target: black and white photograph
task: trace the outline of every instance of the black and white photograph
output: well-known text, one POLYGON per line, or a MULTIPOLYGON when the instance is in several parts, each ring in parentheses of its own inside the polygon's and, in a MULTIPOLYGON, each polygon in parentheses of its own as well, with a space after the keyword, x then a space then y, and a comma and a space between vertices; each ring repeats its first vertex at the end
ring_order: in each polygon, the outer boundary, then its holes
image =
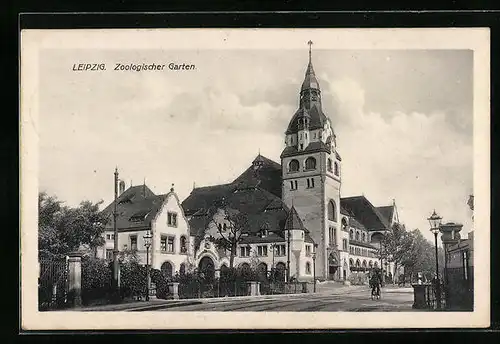
POLYGON ((21 38, 21 200, 22 296, 26 325, 47 329, 224 328, 306 328, 473 327, 489 323, 489 32, 481 29, 355 29, 159 30, 25 30, 21 38))

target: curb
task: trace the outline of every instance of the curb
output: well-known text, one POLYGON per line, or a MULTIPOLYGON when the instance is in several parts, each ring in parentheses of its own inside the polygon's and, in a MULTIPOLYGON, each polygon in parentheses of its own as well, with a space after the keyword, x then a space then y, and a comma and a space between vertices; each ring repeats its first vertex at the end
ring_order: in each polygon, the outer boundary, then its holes
POLYGON ((163 303, 165 304, 147 306, 134 308, 125 310, 126 311, 149 311, 162 309, 178 307, 202 304, 203 302, 198 300, 198 301, 194 300, 192 301, 182 301, 173 303, 163 303))

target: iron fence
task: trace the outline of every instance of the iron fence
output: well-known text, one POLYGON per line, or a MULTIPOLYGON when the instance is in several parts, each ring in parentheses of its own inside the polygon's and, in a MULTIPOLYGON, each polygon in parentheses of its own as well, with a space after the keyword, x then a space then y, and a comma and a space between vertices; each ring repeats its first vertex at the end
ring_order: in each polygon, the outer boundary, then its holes
MULTIPOLYGON (((194 280, 196 281, 184 282, 180 282, 178 290, 180 299, 207 298, 245 296, 250 296, 250 281, 224 281, 216 280, 210 283, 194 280)), ((313 284, 305 282, 288 282, 290 283, 280 282, 260 281, 260 295, 267 295, 288 294, 301 293, 308 293, 313 291, 313 284)))
POLYGON ((425 296, 427 307, 431 309, 446 309, 446 298, 445 285, 441 282, 440 285, 432 284, 427 285, 425 289, 425 296))
POLYGON ((63 259, 43 259, 39 261, 40 268, 38 282, 38 302, 40 311, 58 308, 62 308, 67 305, 68 289, 68 266, 67 261, 64 257, 63 259))

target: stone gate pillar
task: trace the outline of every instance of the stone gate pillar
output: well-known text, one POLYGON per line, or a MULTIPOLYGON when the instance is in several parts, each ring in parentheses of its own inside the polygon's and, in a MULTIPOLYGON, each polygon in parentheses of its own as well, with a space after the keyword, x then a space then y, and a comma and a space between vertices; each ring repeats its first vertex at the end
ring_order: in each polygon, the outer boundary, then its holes
POLYGON ((68 288, 69 302, 75 307, 79 307, 82 305, 81 294, 81 253, 77 252, 72 253, 68 254, 68 288))

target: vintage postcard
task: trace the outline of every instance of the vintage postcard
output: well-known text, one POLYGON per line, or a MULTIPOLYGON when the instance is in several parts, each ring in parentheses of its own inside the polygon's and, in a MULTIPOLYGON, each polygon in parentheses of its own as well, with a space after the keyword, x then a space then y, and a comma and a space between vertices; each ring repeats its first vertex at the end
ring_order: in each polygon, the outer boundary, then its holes
POLYGON ((463 29, 224 29, 22 30, 21 35, 21 263, 22 329, 307 329, 489 327, 490 308, 489 196, 490 40, 488 28, 463 29))

